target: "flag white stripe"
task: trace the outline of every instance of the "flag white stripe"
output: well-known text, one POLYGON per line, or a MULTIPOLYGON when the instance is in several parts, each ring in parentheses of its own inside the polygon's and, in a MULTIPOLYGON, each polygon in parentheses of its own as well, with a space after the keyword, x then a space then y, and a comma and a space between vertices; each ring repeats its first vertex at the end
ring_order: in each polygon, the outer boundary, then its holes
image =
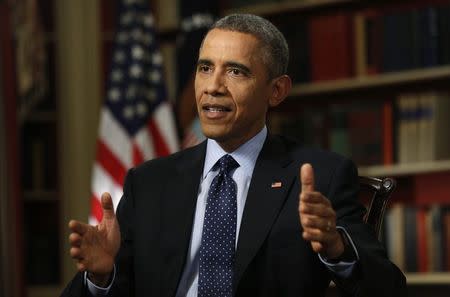
POLYGON ((135 136, 135 142, 137 146, 143 155, 145 161, 156 157, 154 147, 154 143, 152 139, 149 135, 149 132, 147 126, 143 127, 145 128, 139 130, 137 134, 135 136))
POLYGON ((103 192, 107 192, 111 195, 115 210, 117 207, 117 205, 123 193, 122 186, 117 184, 108 172, 103 169, 98 163, 95 163, 93 168, 92 185, 92 194, 96 196, 99 200, 103 192))
POLYGON ((128 168, 132 166, 132 145, 129 137, 124 128, 116 121, 114 117, 106 107, 102 107, 102 118, 100 121, 100 131, 99 131, 101 140, 116 157, 122 163, 123 167, 128 168))
POLYGON ((178 140, 175 131, 176 131, 175 122, 173 115, 172 107, 167 102, 163 102, 156 108, 153 114, 154 119, 157 124, 166 143, 170 152, 177 151, 179 147, 178 140))

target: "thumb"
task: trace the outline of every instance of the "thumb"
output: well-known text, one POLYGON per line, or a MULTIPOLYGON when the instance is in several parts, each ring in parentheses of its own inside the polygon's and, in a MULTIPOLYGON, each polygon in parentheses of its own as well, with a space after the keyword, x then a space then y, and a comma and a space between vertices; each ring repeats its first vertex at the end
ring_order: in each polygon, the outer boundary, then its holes
POLYGON ((301 182, 302 192, 310 192, 314 191, 314 172, 312 167, 310 163, 306 163, 301 166, 300 175, 301 182))
POLYGON ((112 199, 109 193, 105 192, 106 193, 103 193, 101 198, 101 202, 103 213, 103 218, 106 219, 112 219, 115 217, 114 208, 113 204, 112 199))

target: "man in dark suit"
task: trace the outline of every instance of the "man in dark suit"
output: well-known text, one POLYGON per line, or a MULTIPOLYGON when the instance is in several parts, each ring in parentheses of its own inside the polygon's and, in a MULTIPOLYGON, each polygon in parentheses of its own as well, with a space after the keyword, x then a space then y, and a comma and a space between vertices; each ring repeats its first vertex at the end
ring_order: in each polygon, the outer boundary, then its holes
POLYGON ((361 221, 365 210, 357 201, 358 181, 356 168, 351 161, 332 153, 302 148, 287 139, 270 135, 265 125, 267 109, 282 103, 291 89, 291 79, 287 76, 288 50, 284 36, 269 22, 254 15, 231 15, 218 21, 205 37, 200 49, 195 81, 196 101, 202 129, 208 140, 195 147, 164 158, 149 161, 128 172, 124 188, 124 193, 115 215, 110 195, 106 193, 101 197, 105 216, 97 228, 75 221, 70 222, 70 254, 77 262, 79 273, 65 289, 63 296, 98 295, 131 296, 324 296, 331 278, 343 292, 356 296, 405 296, 405 278, 395 265, 390 262, 372 230, 361 221))

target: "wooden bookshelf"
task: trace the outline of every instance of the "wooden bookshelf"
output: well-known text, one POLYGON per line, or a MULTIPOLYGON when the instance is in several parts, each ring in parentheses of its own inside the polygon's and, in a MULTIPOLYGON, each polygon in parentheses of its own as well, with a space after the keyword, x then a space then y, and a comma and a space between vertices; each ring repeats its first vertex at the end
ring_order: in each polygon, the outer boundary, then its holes
POLYGON ((431 272, 429 273, 405 273, 406 278, 408 284, 417 285, 446 285, 450 284, 450 272, 444 272, 440 273, 436 272, 431 272))
POLYGON ((250 13, 265 16, 275 15, 292 12, 303 12, 313 10, 325 9, 353 4, 359 4, 363 2, 362 0, 304 0, 302 1, 281 1, 283 2, 275 1, 271 2, 262 4, 251 5, 243 7, 237 8, 233 8, 225 11, 224 15, 238 12, 241 13, 250 13))
POLYGON ((329 81, 300 84, 294 85, 289 96, 297 98, 307 99, 312 96, 330 94, 342 93, 352 91, 359 91, 374 88, 381 88, 404 84, 408 84, 430 82, 439 80, 450 79, 450 66, 440 66, 426 69, 419 69, 392 73, 388 73, 370 76, 359 77, 329 81))
POLYGON ((439 160, 441 161, 419 162, 415 163, 397 164, 385 166, 385 165, 372 166, 362 167, 359 168, 359 174, 363 175, 384 177, 387 176, 394 177, 398 176, 411 175, 423 174, 441 172, 446 171, 450 171, 450 160, 439 160))

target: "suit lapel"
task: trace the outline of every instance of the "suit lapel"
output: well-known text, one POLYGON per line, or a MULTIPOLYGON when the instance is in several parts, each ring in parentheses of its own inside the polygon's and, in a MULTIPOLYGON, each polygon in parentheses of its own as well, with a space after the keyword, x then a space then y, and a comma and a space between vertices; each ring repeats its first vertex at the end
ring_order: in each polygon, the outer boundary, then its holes
POLYGON ((183 154, 177 161, 176 169, 170 182, 168 182, 162 204, 162 238, 161 242, 163 257, 163 268, 162 266, 164 296, 174 296, 182 273, 185 262, 190 240, 201 174, 203 169, 206 146, 206 141, 188 153, 183 154))
POLYGON ((234 281, 234 292, 246 268, 261 246, 270 230, 286 198, 288 190, 297 174, 286 168, 292 161, 286 153, 284 145, 269 138, 266 141, 255 166, 244 210, 239 237, 236 255, 234 281), (277 184, 271 185, 275 183, 281 182, 281 187, 277 184))

